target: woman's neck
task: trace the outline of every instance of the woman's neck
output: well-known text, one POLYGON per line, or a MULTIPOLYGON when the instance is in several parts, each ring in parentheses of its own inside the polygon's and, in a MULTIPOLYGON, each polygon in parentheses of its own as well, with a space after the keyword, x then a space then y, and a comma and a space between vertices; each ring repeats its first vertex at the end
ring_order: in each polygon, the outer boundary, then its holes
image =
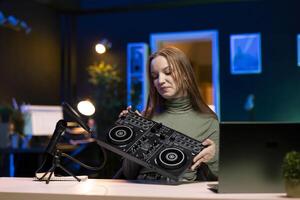
POLYGON ((188 96, 184 96, 182 97, 170 99, 167 99, 165 103, 166 109, 167 112, 172 113, 181 113, 186 112, 192 109, 191 101, 189 97, 188 96))

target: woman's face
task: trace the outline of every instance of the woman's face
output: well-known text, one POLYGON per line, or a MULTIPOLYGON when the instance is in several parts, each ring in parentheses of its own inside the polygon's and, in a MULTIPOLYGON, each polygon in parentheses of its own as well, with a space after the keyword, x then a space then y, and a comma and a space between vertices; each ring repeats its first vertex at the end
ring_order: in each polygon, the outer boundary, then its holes
POLYGON ((177 84, 176 84, 174 79, 172 76, 172 72, 173 74, 171 67, 165 57, 161 56, 156 56, 151 62, 151 76, 155 87, 158 92, 163 98, 167 99, 171 99, 181 97, 182 95, 178 88, 177 84))

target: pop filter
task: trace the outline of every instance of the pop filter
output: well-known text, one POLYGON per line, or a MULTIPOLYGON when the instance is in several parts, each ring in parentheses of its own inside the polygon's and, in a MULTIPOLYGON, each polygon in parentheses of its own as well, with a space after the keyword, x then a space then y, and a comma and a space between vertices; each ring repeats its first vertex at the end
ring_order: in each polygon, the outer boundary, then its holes
POLYGON ((66 111, 71 118, 76 122, 84 129, 89 133, 91 133, 91 129, 84 123, 80 116, 68 103, 64 102, 62 104, 64 111, 66 111))

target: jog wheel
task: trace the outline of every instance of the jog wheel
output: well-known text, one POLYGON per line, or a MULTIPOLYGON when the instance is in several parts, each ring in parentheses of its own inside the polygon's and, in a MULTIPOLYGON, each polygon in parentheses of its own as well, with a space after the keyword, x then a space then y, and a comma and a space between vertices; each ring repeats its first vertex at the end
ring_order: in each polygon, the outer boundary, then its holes
POLYGON ((181 150, 176 148, 167 148, 160 152, 160 153, 157 158, 157 163, 162 167, 168 169, 177 169, 183 166, 186 162, 186 157, 185 153, 181 150))
POLYGON ((126 126, 116 126, 111 129, 110 130, 108 136, 108 140, 112 143, 118 145, 122 145, 127 144, 133 140, 134 139, 134 135, 132 129, 126 126))

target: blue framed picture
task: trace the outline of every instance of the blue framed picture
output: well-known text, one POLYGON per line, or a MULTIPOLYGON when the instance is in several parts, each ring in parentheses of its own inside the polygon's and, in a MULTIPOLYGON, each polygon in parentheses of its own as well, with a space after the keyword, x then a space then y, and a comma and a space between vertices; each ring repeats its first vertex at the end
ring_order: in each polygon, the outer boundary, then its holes
POLYGON ((230 56, 231 74, 256 74, 261 73, 262 69, 261 62, 261 37, 259 33, 254 33, 256 34, 247 34, 231 35, 230 38, 230 56))

